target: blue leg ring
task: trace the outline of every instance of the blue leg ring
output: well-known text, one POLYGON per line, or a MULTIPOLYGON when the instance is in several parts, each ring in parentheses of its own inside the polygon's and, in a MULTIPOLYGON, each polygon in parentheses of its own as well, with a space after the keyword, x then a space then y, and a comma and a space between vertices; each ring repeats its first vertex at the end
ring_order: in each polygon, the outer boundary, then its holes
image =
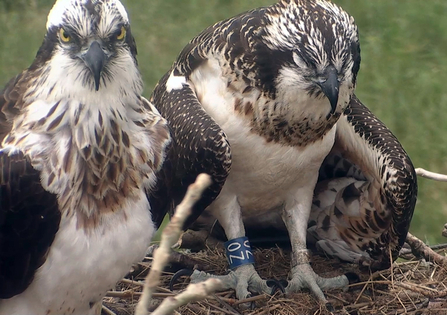
POLYGON ((249 241, 247 237, 238 237, 240 238, 233 239, 228 241, 224 244, 226 252, 227 259, 229 263, 229 268, 234 269, 240 266, 248 264, 253 264, 255 263, 249 241))

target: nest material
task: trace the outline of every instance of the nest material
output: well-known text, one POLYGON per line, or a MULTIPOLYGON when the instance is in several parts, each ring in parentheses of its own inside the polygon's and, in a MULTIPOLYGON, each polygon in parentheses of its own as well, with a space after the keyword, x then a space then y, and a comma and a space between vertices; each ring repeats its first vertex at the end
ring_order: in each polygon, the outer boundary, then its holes
MULTIPOLYGON (((234 291, 219 292, 202 301, 191 303, 179 309, 177 313, 185 315, 233 314, 267 315, 325 314, 346 314, 359 315, 382 314, 447 314, 447 267, 419 260, 400 261, 393 264, 390 269, 368 274, 360 271, 358 266, 341 262, 335 259, 313 255, 312 266, 316 273, 325 277, 331 277, 350 272, 355 272, 360 276, 361 282, 352 285, 346 290, 331 290, 326 293, 326 297, 336 310, 331 313, 323 306, 319 305, 316 299, 307 291, 287 296, 279 292, 272 296, 265 295, 255 296, 247 300, 239 301, 235 298, 234 291), (247 304, 255 307, 247 309, 247 304)), ((103 314, 114 314, 118 315, 133 314, 142 290, 141 282, 150 268, 151 260, 148 259, 136 266, 132 272, 110 292, 104 300, 103 314)), ((280 248, 255 250, 256 269, 263 278, 287 279, 290 268, 289 252, 280 248)), ((227 263, 223 249, 216 248, 187 255, 205 271, 216 274, 226 274, 227 263)), ((155 304, 159 304, 165 297, 172 296, 187 285, 187 283, 177 283, 174 293, 168 290, 172 272, 165 272, 161 279, 162 283, 153 297, 155 304)), ((171 265, 171 270, 179 267, 171 265)))

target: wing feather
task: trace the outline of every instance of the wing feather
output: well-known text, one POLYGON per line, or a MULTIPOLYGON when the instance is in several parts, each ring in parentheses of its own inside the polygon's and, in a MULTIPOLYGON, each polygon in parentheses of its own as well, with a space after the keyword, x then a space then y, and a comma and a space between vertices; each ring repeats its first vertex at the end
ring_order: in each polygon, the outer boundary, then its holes
POLYGON ((0 93, 0 145, 7 134, 11 131, 14 117, 15 117, 20 113, 19 102, 21 93, 19 93, 20 86, 18 83, 21 79, 23 77, 23 73, 11 79, 0 93))
POLYGON ((35 271, 45 262, 47 253, 53 241, 59 226, 61 213, 58 208, 57 197, 43 189, 41 183, 40 172, 33 168, 28 158, 24 156, 22 152, 15 152, 7 153, 1 146, 3 139, 10 133, 15 117, 19 115, 21 110, 21 83, 28 72, 24 71, 10 81, 0 93, 0 294, 1 299, 9 298, 22 292, 26 289, 33 279, 35 271))
POLYGON ((24 291, 32 281, 36 270, 45 262, 47 253, 53 241, 59 226, 61 215, 58 206, 56 196, 44 190, 40 182, 40 173, 33 168, 30 162, 21 152, 9 155, 0 149, 0 298, 9 298, 24 291))
POLYGON ((166 200, 165 204, 170 214, 183 198, 188 186, 193 183, 198 175, 204 172, 209 174, 213 178, 213 183, 204 193, 201 199, 193 208, 193 213, 185 223, 185 227, 189 226, 218 195, 230 170, 231 160, 230 148, 224 132, 204 110, 193 91, 188 84, 184 84, 182 88, 167 92, 166 85, 170 71, 160 81, 156 87, 151 98, 152 102, 162 115, 168 122, 171 129, 172 143, 169 149, 163 168, 159 175, 159 181, 164 183, 160 183, 163 187, 156 193, 152 199, 159 207, 161 200, 166 200))
POLYGON ((393 260, 397 259, 398 253, 404 242, 410 225, 417 197, 417 180, 413 165, 409 157, 397 139, 385 125, 371 113, 369 109, 361 103, 357 97, 353 96, 352 100, 337 124, 336 138, 334 147, 324 162, 320 170, 320 178, 316 188, 313 209, 311 216, 310 231, 320 242, 321 247, 327 252, 337 248, 340 243, 348 244, 352 251, 368 253, 372 260, 370 267, 377 269, 387 268, 390 264, 390 251, 393 260), (343 183, 340 178, 352 178, 356 180, 343 183), (331 206, 322 206, 326 203, 331 206))
MULTIPOLYGON (((247 79, 253 72, 255 64, 252 59, 257 57, 252 54, 257 50, 253 48, 261 43, 259 34, 266 22, 265 12, 267 8, 258 8, 240 14, 231 18, 215 23, 204 30, 190 41, 184 48, 179 55, 173 69, 176 76, 181 75, 187 77, 197 68, 211 56, 221 54, 223 62, 233 63, 229 66, 233 69, 237 68, 247 79)), ((275 60, 269 59, 270 65, 275 60)), ((269 50, 262 50, 265 53, 269 50)))

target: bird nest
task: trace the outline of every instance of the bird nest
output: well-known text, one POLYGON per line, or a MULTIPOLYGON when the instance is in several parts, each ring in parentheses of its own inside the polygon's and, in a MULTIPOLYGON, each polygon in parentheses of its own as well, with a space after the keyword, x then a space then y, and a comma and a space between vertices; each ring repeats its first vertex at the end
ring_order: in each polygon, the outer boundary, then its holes
MULTIPOLYGON (((240 301, 235 298, 234 291, 218 292, 201 301, 190 303, 178 309, 177 314, 189 315, 222 314, 245 314, 256 315, 273 314, 280 315, 313 314, 354 314, 358 315, 381 314, 447 314, 447 267, 411 257, 407 254, 406 259, 400 259, 389 269, 372 273, 366 273, 359 270, 358 266, 314 254, 312 258, 312 268, 321 276, 330 277, 349 272, 356 272, 362 281, 351 285, 345 290, 333 290, 326 292, 326 297, 335 309, 332 313, 318 303, 316 299, 307 291, 287 296, 277 291, 273 296, 265 295, 254 296, 246 300, 240 301)), ((227 264, 223 248, 214 248, 186 255, 176 253, 162 276, 161 283, 153 297, 154 308, 165 298, 174 295, 185 287, 187 283, 176 283, 173 293, 169 289, 169 282, 173 273, 181 267, 194 265, 202 270, 216 274, 226 274, 227 264)), ((146 258, 143 262, 134 267, 127 277, 118 284, 115 290, 108 293, 104 300, 103 314, 134 314, 134 310, 142 291, 142 282, 151 266, 152 258, 146 258)), ((257 271, 264 278, 287 279, 290 268, 289 250, 279 248, 254 250, 257 271)))

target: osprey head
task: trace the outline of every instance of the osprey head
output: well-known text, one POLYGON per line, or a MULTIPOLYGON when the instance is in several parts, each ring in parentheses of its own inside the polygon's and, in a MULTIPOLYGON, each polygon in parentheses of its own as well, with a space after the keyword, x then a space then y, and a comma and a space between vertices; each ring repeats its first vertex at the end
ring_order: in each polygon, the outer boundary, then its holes
POLYGON ((341 112, 347 105, 353 92, 360 63, 360 50, 357 27, 354 23, 354 19, 339 7, 329 1, 317 0, 282 0, 272 8, 272 13, 263 38, 265 44, 272 52, 268 59, 270 70, 272 74, 271 89, 277 94, 287 95, 293 98, 292 94, 298 95, 301 100, 306 101, 302 95, 307 95, 307 99, 312 102, 316 99, 320 100, 325 99, 324 104, 327 115, 341 112))
POLYGON ((71 86, 79 92, 86 89, 97 91, 119 81, 123 83, 128 83, 127 87, 135 87, 135 82, 140 82, 140 76, 137 68, 135 40, 131 34, 128 16, 122 4, 117 0, 57 0, 48 16, 47 25, 47 32, 43 43, 31 68, 47 66, 51 76, 55 79, 70 81, 64 86, 71 86))

